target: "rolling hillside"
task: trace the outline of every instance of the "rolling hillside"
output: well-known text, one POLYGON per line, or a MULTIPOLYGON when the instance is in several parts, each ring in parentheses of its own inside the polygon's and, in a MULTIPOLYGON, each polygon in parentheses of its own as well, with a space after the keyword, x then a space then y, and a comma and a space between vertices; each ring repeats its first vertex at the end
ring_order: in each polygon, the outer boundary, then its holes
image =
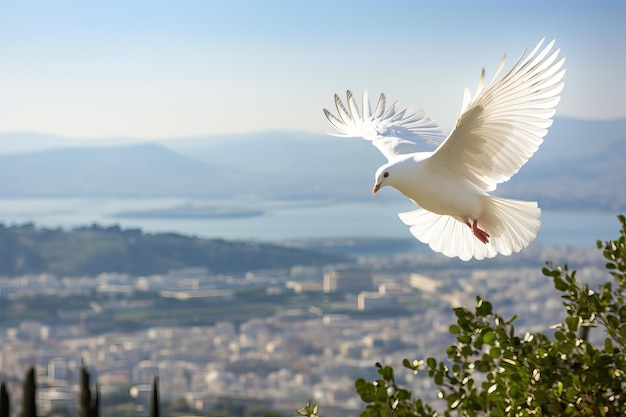
POLYGON ((0 224, 0 276, 15 276, 23 274, 36 274, 44 272, 70 276, 93 275, 103 272, 115 272, 139 275, 165 273, 173 269, 188 267, 204 267, 213 274, 240 273, 252 270, 274 268, 288 268, 295 265, 323 265, 345 261, 349 258, 344 255, 251 242, 227 241, 219 239, 204 239, 171 233, 149 234, 137 229, 122 229, 116 226, 108 227, 92 226, 69 230, 36 228, 31 224, 7 227, 0 224))

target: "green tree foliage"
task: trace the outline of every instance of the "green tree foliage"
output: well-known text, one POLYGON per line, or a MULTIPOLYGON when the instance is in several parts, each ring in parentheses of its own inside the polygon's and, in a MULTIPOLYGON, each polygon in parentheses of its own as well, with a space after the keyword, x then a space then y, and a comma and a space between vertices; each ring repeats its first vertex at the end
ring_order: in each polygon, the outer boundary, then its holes
POLYGON ((0 417, 9 417, 10 415, 10 402, 6 385, 4 381, 3 380, 0 384, 0 417))
POLYGON ((98 385, 96 385, 95 390, 95 395, 92 401, 91 407, 91 411, 90 413, 91 417, 100 417, 100 389, 98 385))
POLYGON ((80 390, 79 406, 78 417, 99 417, 99 390, 96 386, 95 395, 92 395, 90 384, 90 375, 86 367, 82 365, 81 369, 80 390))
POLYGON ((151 397, 150 414, 148 414, 152 417, 160 417, 159 392, 159 380, 158 376, 155 376, 153 381, 151 397))
MULTIPOLYGON (((437 411, 435 406, 413 396, 409 390, 397 385, 393 367, 376 364, 379 376, 375 381, 355 380, 356 391, 366 406, 360 417, 453 416, 626 416, 626 218, 620 215, 621 231, 619 239, 597 244, 606 261, 605 265, 611 279, 594 290, 578 282, 575 271, 570 271, 567 265, 554 268, 550 263, 542 270, 543 274, 553 280, 555 288, 561 293, 566 314, 564 322, 554 326, 552 335, 537 333, 516 334, 513 323, 516 318, 504 319, 494 312, 491 303, 478 296, 472 309, 462 307, 454 309, 457 321, 448 328, 457 340, 446 349, 447 359, 403 360, 404 370, 415 373, 427 373, 437 387, 443 411, 437 411), (586 339, 590 328, 603 342, 594 344, 586 339)), ((317 416, 317 408, 308 405, 297 412, 306 417, 317 416)))
POLYGON ((227 241, 220 239, 207 239, 170 233, 150 234, 137 229, 123 229, 118 226, 103 227, 96 225, 70 230, 37 228, 32 224, 8 227, 0 223, 0 274, 10 276, 45 272, 60 275, 95 275, 102 272, 116 272, 143 275, 165 273, 169 270, 191 266, 204 267, 214 273, 238 273, 258 269, 290 267, 294 265, 321 265, 346 261, 349 257, 302 249, 255 242, 227 241))
POLYGON ((20 417, 37 417, 36 396, 36 385, 35 370, 33 366, 27 371, 23 385, 22 408, 20 415, 20 417))
POLYGON ((85 366, 81 366, 80 390, 79 407, 78 417, 90 417, 91 403, 91 392, 89 384, 90 384, 90 375, 85 366))

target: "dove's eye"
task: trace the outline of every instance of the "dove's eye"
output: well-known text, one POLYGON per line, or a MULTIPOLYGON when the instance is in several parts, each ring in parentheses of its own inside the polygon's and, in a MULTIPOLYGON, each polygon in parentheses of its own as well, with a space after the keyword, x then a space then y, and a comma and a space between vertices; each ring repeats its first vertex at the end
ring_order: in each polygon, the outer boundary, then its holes
POLYGON ((387 178, 389 176, 389 172, 384 172, 383 175, 384 178, 387 178))

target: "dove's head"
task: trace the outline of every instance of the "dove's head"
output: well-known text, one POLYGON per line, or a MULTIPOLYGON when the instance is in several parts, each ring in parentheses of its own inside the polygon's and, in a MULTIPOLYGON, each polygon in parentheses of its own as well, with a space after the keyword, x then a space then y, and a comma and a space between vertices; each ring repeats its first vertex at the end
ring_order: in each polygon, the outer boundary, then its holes
POLYGON ((394 164, 385 164, 378 169, 375 175, 375 184, 372 190, 372 194, 376 194, 379 190, 381 188, 385 186, 394 184, 394 173, 396 170, 394 164))
POLYGON ((375 184, 372 190, 372 194, 376 194, 383 186, 392 186, 400 191, 407 187, 406 186, 407 180, 414 178, 413 174, 416 166, 415 159, 409 155, 405 158, 397 158, 377 169, 375 176, 375 184))

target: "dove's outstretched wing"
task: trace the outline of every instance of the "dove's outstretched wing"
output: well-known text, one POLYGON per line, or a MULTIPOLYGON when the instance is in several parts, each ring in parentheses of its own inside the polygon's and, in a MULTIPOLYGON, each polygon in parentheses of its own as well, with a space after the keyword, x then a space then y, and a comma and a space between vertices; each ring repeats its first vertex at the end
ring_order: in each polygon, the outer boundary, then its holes
POLYGON ((337 94, 334 95, 337 112, 336 116, 326 109, 323 110, 330 123, 337 129, 338 133, 328 133, 335 136, 344 137, 361 137, 370 141, 389 159, 396 155, 432 150, 444 141, 445 136, 440 127, 422 111, 412 111, 400 108, 397 102, 387 109, 385 95, 381 94, 375 108, 372 112, 367 91, 364 92, 361 112, 352 93, 347 90, 347 107, 341 100, 337 94))
POLYGON ((448 137, 427 161, 430 168, 451 174, 468 181, 481 190, 486 192, 494 190, 498 184, 506 181, 519 170, 538 148, 547 132, 563 87, 562 80, 565 70, 561 68, 565 59, 558 59, 560 48, 553 52, 554 40, 541 49, 543 40, 525 57, 525 52, 506 74, 498 78, 504 64, 504 57, 492 80, 484 87, 484 69, 474 99, 466 89, 461 112, 454 129, 448 137))

